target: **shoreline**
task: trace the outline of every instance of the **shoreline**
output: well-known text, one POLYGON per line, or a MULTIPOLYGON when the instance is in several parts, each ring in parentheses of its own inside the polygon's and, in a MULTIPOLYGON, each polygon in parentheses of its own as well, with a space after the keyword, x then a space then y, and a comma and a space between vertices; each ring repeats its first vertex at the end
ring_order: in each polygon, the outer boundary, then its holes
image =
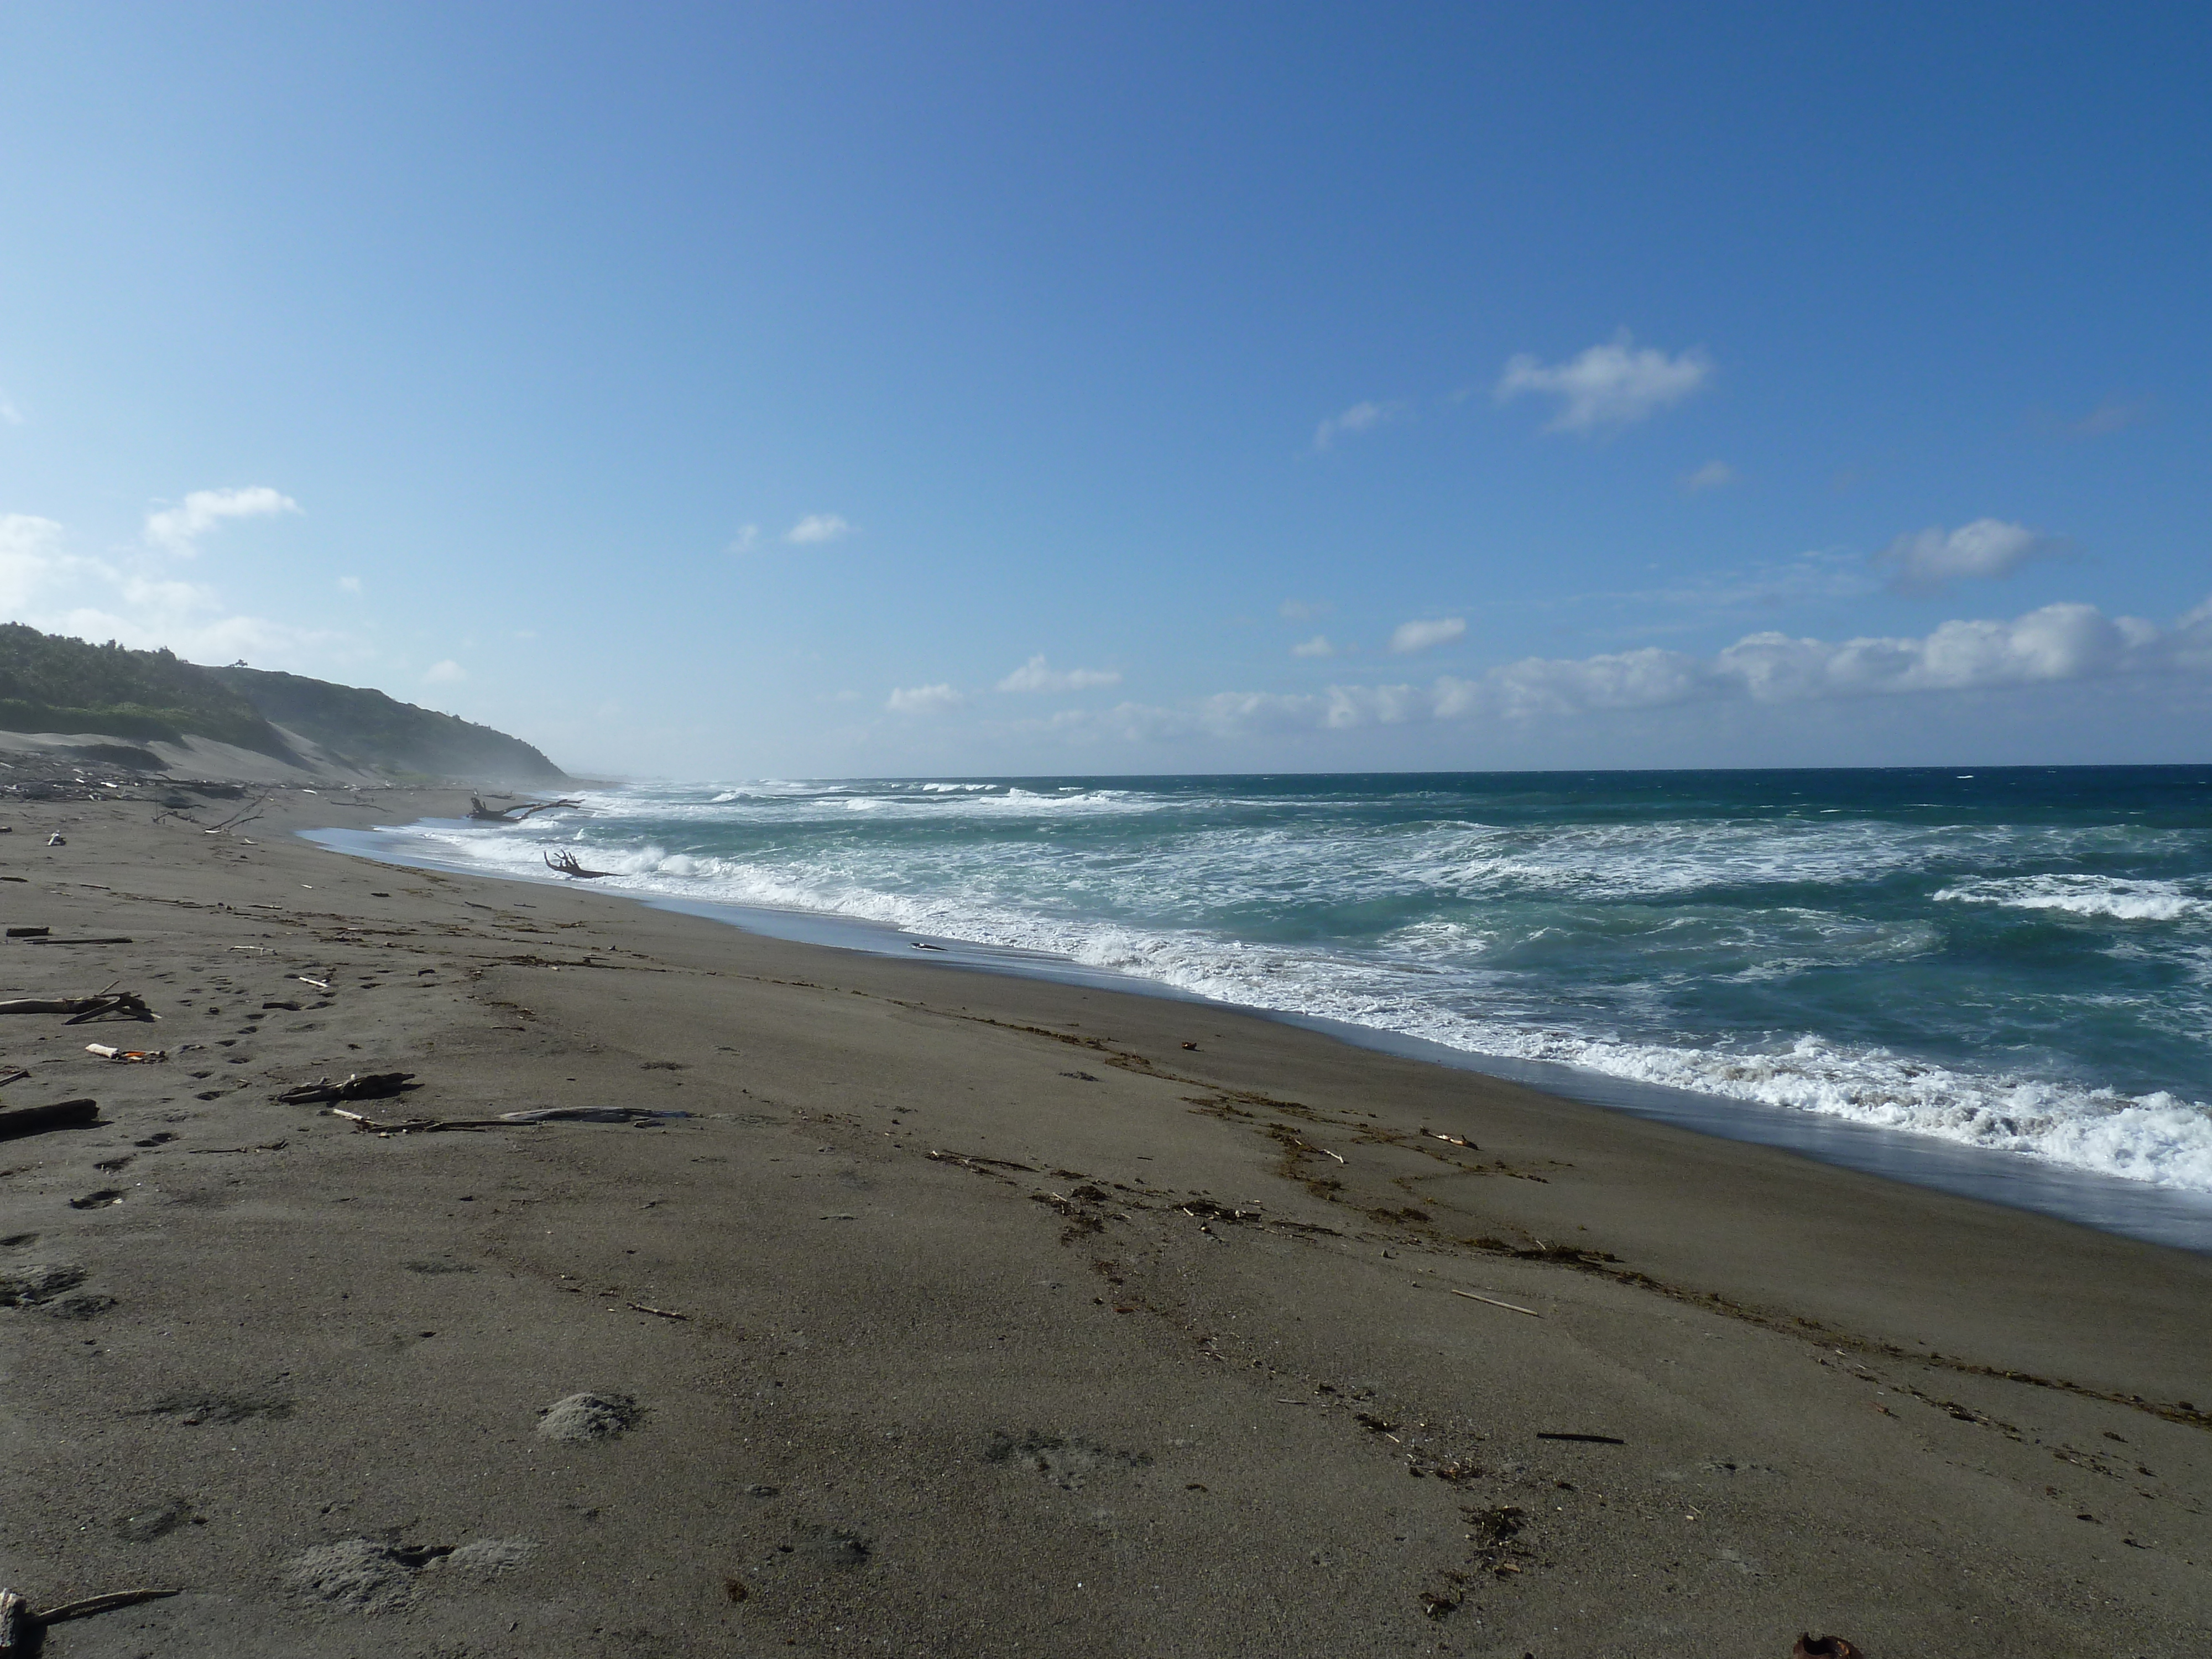
POLYGON ((17 1495, 0 1512, 0 1580, 42 1607, 143 1583, 183 1593, 55 1629, 49 1659, 181 1653, 611 1654, 1376 1656, 1781 1658, 1801 1630, 1845 1635, 1872 1659, 1984 1647, 2181 1659, 2212 1619, 2212 1260, 1572 1102, 1225 1007, 782 941, 601 893, 362 861, 291 833, 344 815, 452 811, 450 791, 275 794, 258 819, 213 836, 143 799, 21 804, 0 845, 6 919, 56 941, 0 943, 14 995, 76 996, 118 980, 163 1018, 84 1027, 30 1013, 4 1020, 7 1108, 94 1095, 101 1121, 0 1142, 0 1427, 17 1495), (322 1076, 412 1072, 416 1090, 351 1107, 386 1125, 444 1120, 491 1127, 381 1133, 278 1095, 322 1076), (498 1114, 568 1106, 678 1115, 625 1122, 501 1123, 498 1114), (166 1064, 103 1061, 88 1043, 168 1049, 166 1064))
MULTIPOLYGON (((1620 1078, 1589 1068, 1466 1050, 1383 1029, 1288 1011, 1218 1001, 1156 981, 1078 963, 1068 958, 909 932, 863 917, 696 900, 609 888, 603 893, 667 913, 698 916, 767 938, 902 959, 915 940, 927 940, 929 967, 958 967, 1224 1009, 1324 1034, 1356 1047, 1517 1083, 1542 1093, 1731 1140, 1776 1148, 1835 1167, 2051 1217, 2144 1242, 2212 1255, 2212 1195, 2069 1166, 2029 1154, 1973 1146, 1930 1135, 1620 1078)), ((350 856, 529 886, 564 887, 562 881, 411 852, 401 836, 409 825, 362 829, 337 826, 295 832, 312 844, 350 856)))

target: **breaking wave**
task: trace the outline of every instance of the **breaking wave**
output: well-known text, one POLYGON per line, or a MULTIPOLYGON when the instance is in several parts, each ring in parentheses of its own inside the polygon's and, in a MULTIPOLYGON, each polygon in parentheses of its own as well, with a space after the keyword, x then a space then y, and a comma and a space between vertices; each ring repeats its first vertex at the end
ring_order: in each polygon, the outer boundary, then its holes
MULTIPOLYGON (((1835 779, 1827 799, 1693 775, 1670 795, 1644 776, 1634 794, 1434 780, 773 781, 608 791, 516 826, 413 825, 440 857, 542 879, 546 849, 571 843, 618 889, 643 896, 865 919, 913 933, 1054 957, 1241 1006, 1347 1022, 1476 1054, 1578 1066, 1606 1075, 2008 1152, 2168 1187, 2212 1193, 2212 839, 2199 808, 2130 823, 2120 811, 2008 800, 1997 811, 1921 799, 1853 799, 1864 775, 1765 775, 1835 779)), ((2004 774, 1948 781, 1954 798, 2004 774)))

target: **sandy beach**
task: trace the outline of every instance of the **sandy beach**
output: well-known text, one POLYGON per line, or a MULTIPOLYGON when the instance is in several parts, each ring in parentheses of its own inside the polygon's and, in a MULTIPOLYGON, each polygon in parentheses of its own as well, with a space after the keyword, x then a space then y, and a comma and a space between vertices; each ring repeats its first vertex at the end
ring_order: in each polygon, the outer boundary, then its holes
POLYGON ((1941 1655, 2182 1656, 2212 1626, 2212 1261, 1593 1109, 1224 1009, 776 941, 596 892, 387 867, 306 844, 297 830, 398 823, 465 805, 453 792, 283 790, 248 823, 208 834, 237 804, 167 814, 154 799, 26 802, 0 814, 0 914, 48 936, 5 940, 7 997, 136 991, 161 1021, 0 1018, 1 1111, 92 1096, 100 1122, 0 1139, 0 1582, 40 1609, 140 1586, 180 1594, 51 1626, 52 1659, 258 1655, 1455 1655, 1783 1659, 1802 1631, 1845 1637, 1871 1659, 1941 1655), (578 1106, 684 1115, 380 1133, 375 1127, 578 1106), (343 1109, 276 1101, 296 1085, 401 1070, 419 1086, 343 1109), (167 1051, 159 1064, 106 1060, 86 1044, 167 1051))

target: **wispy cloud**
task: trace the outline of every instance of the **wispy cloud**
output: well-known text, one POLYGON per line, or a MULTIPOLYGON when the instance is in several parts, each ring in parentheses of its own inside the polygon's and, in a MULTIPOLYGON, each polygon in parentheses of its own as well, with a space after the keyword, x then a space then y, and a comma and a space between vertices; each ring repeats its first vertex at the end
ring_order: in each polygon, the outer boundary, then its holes
POLYGON ((85 569, 105 569, 94 562, 72 558, 64 548, 64 526, 58 522, 35 515, 10 513, 0 515, 0 608, 15 618, 47 588, 68 574, 85 569))
POLYGON ((189 491, 180 505, 152 512, 146 518, 143 534, 147 544, 176 555, 189 557, 198 552, 198 540, 226 520, 300 513, 297 501, 265 485, 240 488, 189 491))
MULTIPOLYGON (((754 548, 759 540, 760 530, 757 525, 749 523, 742 526, 725 549, 726 553, 734 555, 744 554, 754 548)), ((793 539, 797 538, 794 532, 793 539)))
POLYGON ((0 422, 10 425, 21 425, 25 423, 25 417, 20 409, 4 391, 0 391, 0 422))
POLYGON ((439 661, 424 672, 421 678, 425 684, 457 684, 468 678, 467 672, 457 662, 449 659, 439 661))
POLYGON ((2130 427, 2138 427, 2156 416, 2160 407, 2155 398, 2106 398, 2079 420, 2070 420, 2045 404, 2028 410, 2028 427, 2052 438, 2102 438, 2112 431, 2125 431, 2130 427))
POLYGON ((1651 647, 1574 659, 1527 659, 1467 678, 1443 675, 1426 685, 1335 685, 1315 693, 1226 692, 1178 709, 1126 703, 1097 716, 1075 716, 1068 724, 1136 740, 1244 737, 1430 722, 1568 718, 1607 710, 1641 710, 1730 702, 1771 704, 2002 689, 2134 675, 2212 675, 2212 599, 2168 629, 2081 604, 2052 605, 2009 620, 1951 620, 1924 635, 1824 641, 1770 632, 1750 635, 1709 657, 1651 647))
POLYGON ((1681 477, 1679 484, 1685 494, 1696 494, 1723 488, 1735 482, 1739 476, 1734 469, 1722 460, 1715 459, 1681 477))
POLYGON ((2066 543, 2021 525, 1984 518, 1947 532, 1939 526, 1899 538, 1875 557, 1876 563, 1895 567, 1891 586, 1898 592, 1923 594, 1941 592, 1960 579, 1999 579, 2039 558, 2055 557, 2066 550, 2066 543))
POLYGON ((1285 599, 1279 607, 1279 615, 1285 620, 1301 622, 1317 618, 1331 613, 1334 607, 1328 603, 1304 601, 1293 599, 1285 599))
POLYGON ((836 514, 806 514, 786 533, 784 539, 790 544, 803 545, 827 544, 856 532, 857 527, 836 514))
POLYGON ((1389 641, 1389 650, 1401 654, 1421 652, 1460 638, 1467 632, 1465 620, 1458 617, 1409 621, 1395 629, 1389 641))
POLYGON ((1331 658, 1340 653, 1340 647, 1334 644, 1324 635, 1316 635, 1291 647, 1291 654, 1304 658, 1331 658))
POLYGON ((1557 398, 1560 409, 1546 430, 1589 433, 1603 427, 1632 424, 1689 397, 1710 380, 1713 367, 1701 348, 1693 348, 1672 356, 1655 348, 1634 349, 1630 333, 1624 329, 1613 342, 1592 346, 1568 362, 1547 366, 1532 355, 1518 355, 1509 362, 1493 392, 1500 404, 1529 392, 1557 398))
POLYGON ((33 515, 0 513, 0 612, 46 631, 96 641, 112 639, 137 649, 167 647, 193 660, 220 662, 246 657, 318 668, 359 654, 356 644, 331 630, 303 628, 251 615, 226 614, 218 592, 205 584, 178 580, 156 571, 121 569, 104 559, 72 553, 64 525, 33 515))
POLYGON ((1692 574, 1681 580, 1643 589, 1610 590, 1571 596, 1561 604, 1605 603, 1632 609, 1646 627, 1657 623, 1651 613, 1662 607, 1691 615, 1660 625, 1672 628, 1717 621, 1734 611, 1769 610, 1824 600, 1864 598, 1881 586, 1863 556, 1844 551, 1814 550, 1789 560, 1760 562, 1725 570, 1692 574))
POLYGON ((965 696, 946 683, 893 690, 884 705, 890 712, 904 714, 931 714, 942 713, 961 705, 966 701, 965 696))
POLYGON ((1002 692, 1060 692, 1117 685, 1123 678, 1119 671, 1078 668, 1063 671, 1052 670, 1044 653, 1034 656, 997 683, 996 690, 1002 692))
POLYGON ((1311 445, 1317 453, 1330 449, 1339 437, 1364 434, 1407 413, 1403 403, 1380 403, 1364 400, 1318 423, 1311 445))
POLYGON ((2073 424, 2069 429, 2076 435, 2087 436, 2100 435, 2140 423, 2148 414, 2148 404, 2139 402, 2124 403, 2107 402, 2073 424))
POLYGON ((356 597, 363 592, 363 586, 361 579, 356 576, 348 575, 337 578, 337 586, 342 592, 356 597))

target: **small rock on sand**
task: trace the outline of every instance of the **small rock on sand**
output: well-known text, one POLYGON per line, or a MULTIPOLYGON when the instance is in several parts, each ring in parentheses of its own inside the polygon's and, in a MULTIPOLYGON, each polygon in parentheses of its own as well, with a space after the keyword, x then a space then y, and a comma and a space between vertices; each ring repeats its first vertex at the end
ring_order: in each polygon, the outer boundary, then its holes
POLYGON ((537 1432, 553 1439, 574 1444, 616 1437, 635 1424, 640 1414, 635 1401, 631 1395, 579 1393, 558 1401, 541 1412, 537 1432))

